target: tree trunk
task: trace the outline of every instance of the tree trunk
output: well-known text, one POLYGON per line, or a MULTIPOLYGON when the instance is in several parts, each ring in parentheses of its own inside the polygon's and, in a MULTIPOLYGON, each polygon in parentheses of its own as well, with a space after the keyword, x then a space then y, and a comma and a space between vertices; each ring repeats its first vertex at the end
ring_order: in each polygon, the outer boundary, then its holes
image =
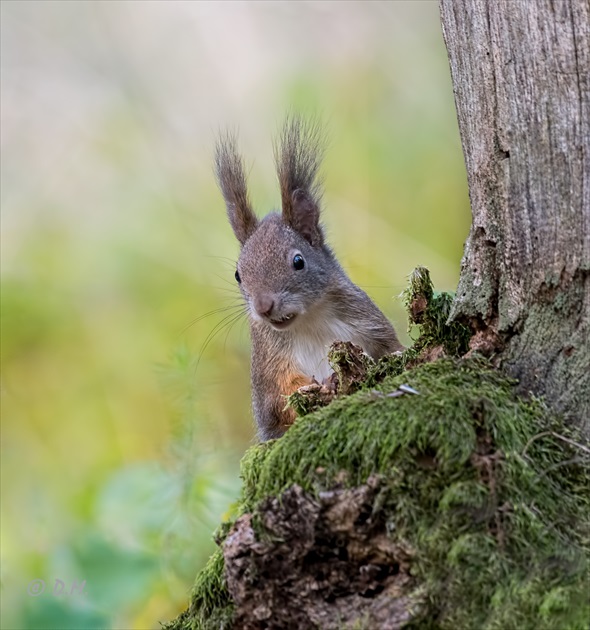
POLYGON ((519 379, 522 390, 545 396, 553 409, 582 424, 587 434, 590 430, 590 356, 589 327, 590 283, 590 7, 589 0, 440 0, 442 26, 449 57, 460 130, 467 171, 473 220, 462 263, 461 276, 451 317, 468 323, 478 331, 471 346, 496 353, 507 372, 519 379))

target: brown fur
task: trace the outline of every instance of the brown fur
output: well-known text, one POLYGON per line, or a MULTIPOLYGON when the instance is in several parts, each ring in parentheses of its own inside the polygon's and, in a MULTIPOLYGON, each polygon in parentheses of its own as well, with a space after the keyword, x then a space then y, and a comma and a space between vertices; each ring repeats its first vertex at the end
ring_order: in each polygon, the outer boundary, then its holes
POLYGON ((326 244, 319 221, 321 197, 318 176, 323 144, 319 126, 315 123, 305 123, 296 117, 287 121, 275 149, 282 204, 282 215, 272 213, 259 222, 249 204, 242 161, 237 152, 234 136, 227 135, 218 142, 216 155, 217 177, 225 199, 230 223, 242 247, 237 266, 240 288, 248 308, 252 346, 251 376, 253 409, 261 439, 279 438, 294 421, 294 411, 285 409, 285 397, 304 385, 326 377, 328 348, 333 341, 352 341, 375 359, 402 348, 391 324, 366 294, 349 279, 326 244), (303 265, 295 266, 296 259, 303 259, 303 265))
POLYGON ((226 203, 229 219, 235 234, 242 245, 253 233, 258 225, 258 221, 251 207, 247 191, 246 178, 242 159, 237 150, 237 144, 235 135, 229 132, 219 138, 216 146, 215 157, 215 165, 218 182, 226 203))

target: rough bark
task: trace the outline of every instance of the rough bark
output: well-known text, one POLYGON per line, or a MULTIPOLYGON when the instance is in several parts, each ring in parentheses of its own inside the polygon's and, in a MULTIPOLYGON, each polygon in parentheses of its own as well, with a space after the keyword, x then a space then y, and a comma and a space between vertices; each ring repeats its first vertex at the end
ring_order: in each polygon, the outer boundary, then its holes
POLYGON ((372 515, 372 508, 380 487, 379 479, 373 475, 365 484, 350 490, 338 489, 321 493, 316 500, 295 484, 282 497, 269 499, 261 508, 261 524, 266 536, 261 540, 252 525, 252 515, 247 514, 238 519, 223 548, 228 589, 236 607, 233 623, 235 627, 247 630, 272 627, 284 629, 315 628, 334 630, 352 626, 361 618, 365 626, 392 630, 403 627, 412 617, 412 610, 419 607, 418 583, 409 573, 412 550, 394 542, 386 534, 385 513, 372 515))
POLYGON ((520 380, 522 390, 545 396, 554 409, 590 429, 590 358, 589 325, 590 285, 590 3, 586 0, 440 0, 442 26, 449 57, 460 131, 466 164, 473 220, 463 259, 459 287, 451 317, 468 322, 478 331, 471 346, 495 354, 505 369, 520 380))

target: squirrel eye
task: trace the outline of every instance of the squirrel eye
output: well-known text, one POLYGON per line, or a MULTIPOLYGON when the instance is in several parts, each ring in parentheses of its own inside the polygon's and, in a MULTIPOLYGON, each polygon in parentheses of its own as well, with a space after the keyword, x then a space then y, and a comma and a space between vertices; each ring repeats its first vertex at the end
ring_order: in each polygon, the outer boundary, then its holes
POLYGON ((303 257, 299 254, 298 254, 294 256, 293 261, 293 265, 295 269, 296 270, 300 270, 304 268, 305 263, 303 257))
POLYGON ((241 279, 237 269, 236 268, 235 275, 235 280, 239 283, 241 283, 241 279))

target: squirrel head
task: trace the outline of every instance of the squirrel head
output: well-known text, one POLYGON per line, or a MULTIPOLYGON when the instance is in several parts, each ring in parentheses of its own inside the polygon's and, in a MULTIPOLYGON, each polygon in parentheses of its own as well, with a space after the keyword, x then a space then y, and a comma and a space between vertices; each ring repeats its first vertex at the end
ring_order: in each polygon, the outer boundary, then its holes
POLYGON ((248 307, 251 317, 278 330, 289 328, 320 304, 325 296, 334 271, 340 268, 326 245, 319 221, 321 196, 318 173, 324 146, 322 133, 317 123, 307 123, 294 116, 287 120, 274 150, 281 195, 282 212, 270 214, 259 221, 252 209, 248 196, 243 162, 237 150, 236 137, 228 133, 218 140, 215 159, 217 179, 226 203, 228 218, 241 247, 235 276, 248 307))

